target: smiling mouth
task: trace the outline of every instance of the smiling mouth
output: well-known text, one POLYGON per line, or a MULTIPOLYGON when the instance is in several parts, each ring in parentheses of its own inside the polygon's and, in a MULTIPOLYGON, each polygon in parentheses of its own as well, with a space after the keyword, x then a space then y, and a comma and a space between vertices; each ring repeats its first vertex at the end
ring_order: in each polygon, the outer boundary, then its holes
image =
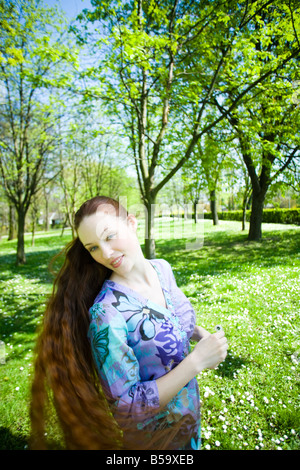
POLYGON ((122 262, 123 258, 124 255, 121 256, 113 260, 113 262, 111 262, 111 266, 114 268, 116 268, 120 266, 122 262))

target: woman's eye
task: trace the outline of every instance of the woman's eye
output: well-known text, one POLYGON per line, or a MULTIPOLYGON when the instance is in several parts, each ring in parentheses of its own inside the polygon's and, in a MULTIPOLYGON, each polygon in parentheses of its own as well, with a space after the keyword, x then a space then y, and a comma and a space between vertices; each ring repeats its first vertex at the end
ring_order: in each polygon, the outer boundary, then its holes
POLYGON ((107 236, 107 240, 110 240, 115 238, 116 234, 114 233, 112 234, 111 234, 107 236))
POLYGON ((94 252, 97 248, 97 246, 94 246, 89 249, 90 253, 94 252))

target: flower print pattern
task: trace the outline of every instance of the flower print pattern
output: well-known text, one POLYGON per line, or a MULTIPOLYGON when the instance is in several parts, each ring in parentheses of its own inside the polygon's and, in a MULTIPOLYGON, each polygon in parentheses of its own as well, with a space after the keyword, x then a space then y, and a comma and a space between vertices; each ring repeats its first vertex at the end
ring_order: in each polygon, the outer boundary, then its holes
POLYGON ((200 448, 201 442, 198 436, 196 436, 191 439, 191 450, 199 450, 200 448))
POLYGON ((168 371, 182 360, 183 353, 183 349, 181 339, 175 334, 174 330, 170 325, 167 320, 161 327, 155 338, 156 347, 158 352, 157 356, 160 358, 167 371, 168 371))
POLYGON ((165 317, 161 313, 149 308, 144 307, 142 303, 137 300, 118 291, 114 290, 113 293, 117 300, 113 305, 118 311, 122 312, 133 313, 126 320, 127 325, 129 333, 135 332, 139 327, 139 332, 143 341, 148 341, 154 338, 155 334, 155 322, 163 321, 165 317))
POLYGON ((96 319, 99 315, 105 315, 105 309, 103 304, 99 300, 99 302, 94 304, 92 308, 90 310, 90 314, 92 319, 96 319))
POLYGON ((169 413, 167 419, 170 422, 178 421, 181 418, 182 414, 181 410, 183 405, 186 408, 190 407, 189 406, 189 399, 188 392, 187 388, 183 388, 170 402, 168 407, 169 413))
POLYGON ((94 304, 97 304, 101 302, 105 297, 107 292, 107 287, 106 289, 102 289, 96 298, 94 302, 94 304))
POLYGON ((92 349, 94 352, 95 358, 98 365, 100 369, 101 369, 109 353, 108 344, 109 344, 108 335, 108 327, 102 330, 98 331, 96 324, 92 324, 91 327, 92 345, 92 349))
POLYGON ((128 395, 144 404, 142 405, 145 406, 158 406, 159 404, 157 395, 155 394, 154 393, 153 389, 151 388, 145 390, 140 384, 138 384, 133 387, 129 393, 130 394, 128 395))
POLYGON ((138 365, 137 363, 132 356, 132 355, 128 350, 125 355, 125 352, 122 357, 122 367, 124 367, 124 365, 127 372, 127 378, 124 383, 124 385, 126 385, 132 381, 138 374, 138 365))

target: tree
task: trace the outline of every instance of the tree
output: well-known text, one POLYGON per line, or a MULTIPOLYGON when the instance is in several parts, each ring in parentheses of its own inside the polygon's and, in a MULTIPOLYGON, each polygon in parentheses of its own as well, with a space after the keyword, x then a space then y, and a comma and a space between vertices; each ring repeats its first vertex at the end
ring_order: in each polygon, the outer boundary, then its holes
MULTIPOLYGON (((299 127, 300 109, 294 101, 294 93, 293 84, 298 75, 300 19, 300 10, 295 7, 295 2, 272 2, 268 10, 254 19, 252 28, 248 33, 254 46, 252 58, 244 64, 254 76, 262 75, 263 70, 271 70, 272 63, 281 65, 253 90, 239 106, 227 113, 227 117, 237 135, 241 152, 251 183, 252 202, 248 240, 260 240, 262 235, 261 227, 264 203, 268 189, 300 156, 300 140, 299 127)), ((235 102, 239 93, 240 77, 232 71, 227 75, 231 77, 231 85, 223 88, 222 100, 227 96, 227 107, 235 102)), ((224 108, 224 100, 222 105, 216 100, 217 105, 222 112, 224 108)), ((231 56, 233 63, 238 57, 231 56)))
POLYGON ((242 116, 237 111, 228 118, 237 134, 241 153, 251 182, 252 204, 248 240, 260 240, 262 233, 261 228, 264 203, 268 189, 280 178, 282 173, 286 171, 300 156, 300 136, 299 132, 300 114, 299 110, 291 101, 291 90, 285 84, 282 75, 276 82, 266 84, 264 88, 264 95, 259 100, 256 95, 256 102, 244 107, 242 116))
MULTIPOLYGON (((155 257, 154 228, 154 206, 158 193, 173 176, 188 162, 196 148, 197 143, 236 109, 243 106, 248 96, 253 94, 263 82, 271 77, 299 54, 300 48, 292 29, 292 15, 286 10, 284 17, 280 19, 281 1, 246 1, 193 0, 188 3, 180 0, 156 1, 145 2, 139 0, 122 3, 113 1, 108 3, 92 0, 93 11, 84 10, 80 19, 99 24, 97 40, 94 31, 90 38, 95 50, 103 49, 100 62, 86 71, 86 76, 97 81, 97 85, 86 88, 85 96, 101 99, 123 123, 124 130, 130 141, 130 146, 134 160, 142 199, 145 205, 147 214, 147 232, 145 236, 145 255, 150 258, 155 257), (265 63, 261 62, 264 51, 258 52, 251 36, 257 22, 262 25, 257 31, 258 39, 262 42, 273 22, 279 41, 275 56, 265 63), (235 94, 233 99, 225 101, 228 89, 232 90, 232 77, 234 77, 235 94), (289 51, 282 48, 287 28, 291 36, 289 40, 289 51), (177 138, 181 133, 188 137, 180 149, 177 144, 177 138), (262 16, 268 19, 261 23, 262 16), (252 61, 252 69, 248 67, 252 61)), ((88 42, 89 38, 77 30, 80 41, 88 42)), ((292 2, 286 1, 284 8, 292 2)), ((296 11, 293 4, 290 11, 296 11)))
POLYGON ((24 236, 25 218, 33 198, 43 183, 43 177, 47 169, 47 163, 55 144, 57 137, 54 133, 55 113, 54 98, 47 92, 47 88, 54 86, 58 87, 67 84, 69 78, 67 73, 60 70, 58 65, 75 60, 67 44, 62 45, 61 20, 56 12, 42 7, 40 1, 30 0, 22 0, 15 2, 9 0, 0 4, 2 19, 0 26, 3 40, 0 50, 0 77, 1 89, 3 94, 0 109, 0 125, 1 129, 0 148, 0 166, 1 176, 7 197, 16 209, 18 222, 17 264, 24 264, 26 260, 24 246, 24 236))

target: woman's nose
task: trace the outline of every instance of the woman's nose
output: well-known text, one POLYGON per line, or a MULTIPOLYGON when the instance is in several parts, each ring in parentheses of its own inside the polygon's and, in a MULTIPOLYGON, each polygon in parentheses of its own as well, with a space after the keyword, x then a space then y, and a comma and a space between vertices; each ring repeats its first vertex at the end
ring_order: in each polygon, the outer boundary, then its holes
POLYGON ((113 251, 109 245, 103 244, 101 247, 101 252, 104 259, 109 260, 111 258, 113 251))

